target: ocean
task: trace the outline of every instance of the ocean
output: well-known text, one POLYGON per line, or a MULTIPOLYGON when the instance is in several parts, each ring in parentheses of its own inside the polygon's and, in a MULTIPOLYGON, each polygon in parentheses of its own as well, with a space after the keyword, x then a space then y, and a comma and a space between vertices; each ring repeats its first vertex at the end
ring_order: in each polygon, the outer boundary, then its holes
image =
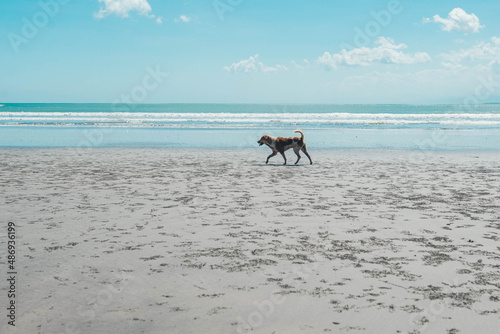
POLYGON ((462 105, 405 105, 399 104, 379 105, 333 105, 297 104, 289 105, 265 104, 42 104, 0 103, 0 147, 175 147, 198 148, 240 148, 257 147, 257 140, 264 134, 287 137, 297 135, 292 132, 297 129, 304 130, 309 149, 361 148, 368 149, 467 150, 500 150, 500 104, 462 105))

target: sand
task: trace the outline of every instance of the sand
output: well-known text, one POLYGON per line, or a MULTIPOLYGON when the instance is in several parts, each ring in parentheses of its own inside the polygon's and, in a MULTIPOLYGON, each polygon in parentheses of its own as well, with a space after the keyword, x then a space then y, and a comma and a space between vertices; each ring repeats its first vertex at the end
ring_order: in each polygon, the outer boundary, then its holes
MULTIPOLYGON (((16 327, 7 325, 7 282, 1 284, 2 333, 419 333, 498 333, 500 322, 500 172, 497 152, 424 152, 360 150, 309 150, 315 165, 303 158, 299 166, 281 166, 281 157, 271 158, 272 165, 264 165, 269 149, 236 150, 124 149, 0 149, 0 191, 2 226, 14 221, 17 235, 16 327)), ((7 232, 5 228, 0 236, 2 278, 7 276, 6 258, 7 232)), ((288 152, 289 162, 294 162, 293 152, 288 152)))

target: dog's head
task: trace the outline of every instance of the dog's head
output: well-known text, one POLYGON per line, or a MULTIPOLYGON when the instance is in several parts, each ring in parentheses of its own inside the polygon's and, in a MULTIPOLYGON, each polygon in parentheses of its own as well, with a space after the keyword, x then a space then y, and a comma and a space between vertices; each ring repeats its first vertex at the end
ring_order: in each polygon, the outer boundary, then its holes
POLYGON ((271 143, 272 140, 270 136, 266 135, 265 135, 263 136, 262 136, 258 142, 259 146, 263 146, 262 145, 267 143, 271 143))

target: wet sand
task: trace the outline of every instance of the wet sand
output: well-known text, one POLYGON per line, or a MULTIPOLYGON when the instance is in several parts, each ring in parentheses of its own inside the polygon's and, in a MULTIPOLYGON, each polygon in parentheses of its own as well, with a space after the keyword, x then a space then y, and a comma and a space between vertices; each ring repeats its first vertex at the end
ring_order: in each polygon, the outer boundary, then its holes
MULTIPOLYGON (((0 149, 0 192, 2 225, 15 222, 17 240, 16 327, 8 326, 6 316, 0 326, 2 333, 440 333, 497 333, 500 323, 500 170, 497 152, 420 152, 377 150, 311 150, 313 166, 303 157, 299 166, 281 166, 281 157, 272 157, 270 166, 263 164, 270 150, 262 148, 245 150, 95 149, 88 151, 69 149, 0 149)), ((7 284, 1 284, 1 308, 7 308, 7 284)), ((2 254, 6 254, 7 229, 1 235, 2 254)), ((1 256, 2 272, 7 276, 6 257, 1 256)), ((294 162, 293 152, 288 151, 289 162, 294 162)))

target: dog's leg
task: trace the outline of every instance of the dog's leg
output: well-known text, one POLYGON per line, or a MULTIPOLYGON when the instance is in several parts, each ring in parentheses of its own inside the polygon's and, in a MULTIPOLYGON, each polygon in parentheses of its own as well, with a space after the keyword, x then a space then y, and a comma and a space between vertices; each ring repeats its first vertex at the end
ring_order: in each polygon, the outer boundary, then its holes
POLYGON ((299 155, 300 149, 299 147, 294 147, 294 152, 297 156, 297 161, 294 163, 297 164, 301 158, 300 153, 299 155))
POLYGON ((284 159, 284 164, 282 165, 286 165, 287 162, 286 157, 284 153, 285 152, 280 152, 284 159))
POLYGON ((305 143, 304 145, 301 149, 306 155, 307 156, 309 160, 311 165, 313 164, 312 160, 307 151, 305 143))
POLYGON ((268 164, 269 159, 274 156, 277 155, 278 152, 277 151, 273 151, 273 153, 267 157, 266 164, 268 164))

